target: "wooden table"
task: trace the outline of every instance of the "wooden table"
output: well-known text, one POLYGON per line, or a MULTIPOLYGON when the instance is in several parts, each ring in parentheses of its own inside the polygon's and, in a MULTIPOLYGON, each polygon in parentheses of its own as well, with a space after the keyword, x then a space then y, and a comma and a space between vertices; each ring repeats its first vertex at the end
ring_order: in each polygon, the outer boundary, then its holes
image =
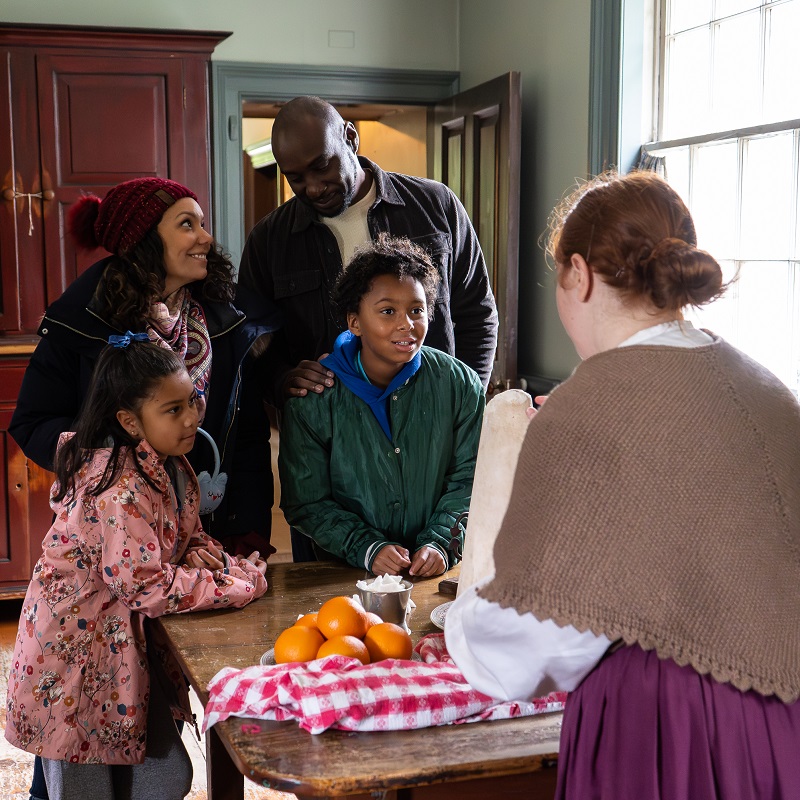
MULTIPOLYGON (((536 800, 553 797, 561 713, 510 720, 442 726, 411 731, 364 733, 330 731, 314 736, 300 729, 296 722, 273 722, 232 717, 206 732, 208 800, 243 800, 243 774, 262 786, 294 793, 301 798, 339 797, 396 800, 473 800, 493 798, 536 800), (259 726, 261 733, 243 732, 242 724, 259 726)), ((162 617, 158 620, 189 681, 205 705, 208 698, 206 685, 222 667, 246 668, 258 663, 262 654, 272 646, 280 631, 295 621, 299 613, 316 611, 326 599, 340 594, 352 595, 365 572, 328 563, 270 565, 267 577, 270 587, 266 595, 243 609, 193 613, 162 617)), ((416 582, 411 595, 417 606, 408 619, 414 640, 438 630, 429 619, 431 610, 452 598, 437 593, 438 578, 416 582)), ((445 577, 458 575, 457 567, 445 577)))

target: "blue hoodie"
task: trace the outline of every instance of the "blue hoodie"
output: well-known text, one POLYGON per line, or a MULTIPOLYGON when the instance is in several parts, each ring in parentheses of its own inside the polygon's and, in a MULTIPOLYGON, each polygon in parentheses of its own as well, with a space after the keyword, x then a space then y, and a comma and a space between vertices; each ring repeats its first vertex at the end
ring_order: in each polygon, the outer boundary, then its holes
POLYGON ((421 350, 418 350, 413 359, 401 369, 386 389, 374 386, 365 379, 357 361, 361 348, 360 338, 348 330, 340 334, 335 341, 333 353, 323 359, 320 363, 333 372, 350 391, 365 402, 369 406, 386 436, 391 442, 392 436, 388 414, 388 401, 391 394, 400 386, 404 385, 418 370, 421 364, 421 350))

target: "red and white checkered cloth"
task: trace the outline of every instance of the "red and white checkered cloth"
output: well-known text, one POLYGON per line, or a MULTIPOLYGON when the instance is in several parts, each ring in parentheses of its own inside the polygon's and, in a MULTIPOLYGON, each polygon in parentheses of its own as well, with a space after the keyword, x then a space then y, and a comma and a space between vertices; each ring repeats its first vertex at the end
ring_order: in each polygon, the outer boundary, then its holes
POLYGON ((341 656, 330 656, 306 663, 251 667, 243 670, 224 668, 209 683, 209 701, 205 710, 203 730, 231 716, 271 720, 297 720, 303 729, 316 734, 330 728, 352 731, 371 731, 413 729, 445 724, 510 718, 564 709, 566 692, 556 692, 529 702, 499 702, 471 688, 446 651, 443 634, 431 634, 420 641, 416 649, 424 661, 387 660, 364 666, 357 659, 341 656))

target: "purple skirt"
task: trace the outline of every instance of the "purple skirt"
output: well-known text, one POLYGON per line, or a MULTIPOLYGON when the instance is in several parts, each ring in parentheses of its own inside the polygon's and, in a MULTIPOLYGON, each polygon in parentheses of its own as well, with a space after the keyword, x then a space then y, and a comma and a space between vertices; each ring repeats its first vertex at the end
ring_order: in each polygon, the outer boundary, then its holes
POLYGON ((653 650, 646 652, 637 646, 624 647, 604 658, 568 698, 563 722, 558 769, 557 800, 800 800, 800 701, 788 705, 775 698, 736 689, 669 660, 660 660, 653 650))

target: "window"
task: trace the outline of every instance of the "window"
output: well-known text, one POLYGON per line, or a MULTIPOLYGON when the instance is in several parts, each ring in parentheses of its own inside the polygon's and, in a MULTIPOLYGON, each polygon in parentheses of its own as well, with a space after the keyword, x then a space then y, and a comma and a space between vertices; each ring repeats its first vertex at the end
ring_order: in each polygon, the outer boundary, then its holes
POLYGON ((657 28, 660 62, 656 128, 658 140, 645 146, 646 153, 664 158, 665 176, 686 201, 694 216, 700 247, 709 251, 721 263, 727 280, 739 276, 720 300, 688 315, 696 323, 714 331, 772 370, 797 396, 800 389, 800 189, 800 82, 796 78, 796 52, 800 35, 800 0, 662 0, 657 28))

